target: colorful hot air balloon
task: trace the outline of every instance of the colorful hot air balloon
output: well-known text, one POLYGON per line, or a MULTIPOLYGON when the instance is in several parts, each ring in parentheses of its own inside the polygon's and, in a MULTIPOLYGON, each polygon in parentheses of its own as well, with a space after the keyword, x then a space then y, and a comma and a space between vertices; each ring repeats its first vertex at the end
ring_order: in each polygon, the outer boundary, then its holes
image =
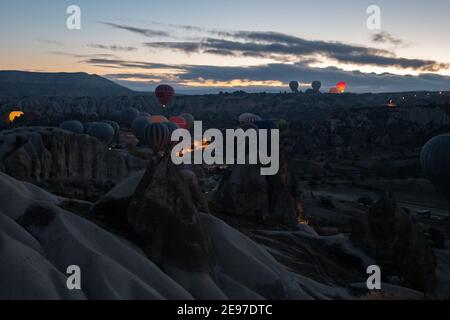
POLYGON ((163 107, 167 106, 171 101, 172 100, 175 93, 174 89, 171 86, 163 84, 164 85, 159 85, 155 90, 155 94, 157 98, 163 107))
POLYGON ((183 117, 179 116, 176 116, 169 118, 169 121, 174 123, 178 125, 180 129, 181 128, 184 129, 188 129, 187 121, 183 117))
POLYGON ((59 128, 63 130, 69 131, 78 134, 83 134, 84 132, 84 128, 82 123, 78 121, 74 120, 70 121, 66 121, 60 124, 59 128))
POLYGON ((334 87, 330 89, 329 92, 331 94, 338 94, 341 92, 336 88, 334 87))
POLYGON ((180 116, 183 117, 186 121, 188 129, 191 129, 193 126, 195 119, 193 115, 188 113, 184 113, 180 116))
POLYGON ((114 131, 113 127, 109 124, 102 122, 96 122, 98 123, 93 123, 89 128, 87 132, 87 134, 93 137, 94 137, 108 145, 113 141, 115 132, 114 131))
POLYGON ((156 153, 164 150, 170 143, 170 135, 168 127, 163 123, 152 123, 147 127, 146 132, 146 141, 150 148, 156 153))
POLYGON ((252 113, 244 113, 239 116, 239 120, 238 118, 240 124, 249 123, 253 123, 257 121, 261 121, 262 120, 259 116, 252 113))
POLYGON ((145 136, 147 127, 151 124, 150 118, 145 116, 141 116, 137 118, 133 121, 132 128, 132 132, 137 139, 141 142, 145 142, 145 136))
POLYGON ((291 81, 289 84, 290 89, 294 92, 297 93, 298 91, 299 86, 299 82, 297 81, 291 81))
POLYGON ((175 130, 179 129, 179 127, 176 123, 172 122, 165 122, 161 124, 165 125, 169 130, 169 131, 170 136, 175 130))
POLYGON ((154 115, 153 117, 152 115, 150 119, 151 123, 160 123, 169 122, 169 120, 165 117, 161 115, 154 115))
POLYGON ((320 83, 322 82, 315 80, 317 81, 313 81, 312 84, 312 88, 314 92, 319 92, 320 89, 322 84, 320 83))
POLYGON ((346 82, 340 81, 342 82, 340 82, 336 84, 336 88, 338 89, 339 93, 344 93, 347 87, 347 86, 346 82))

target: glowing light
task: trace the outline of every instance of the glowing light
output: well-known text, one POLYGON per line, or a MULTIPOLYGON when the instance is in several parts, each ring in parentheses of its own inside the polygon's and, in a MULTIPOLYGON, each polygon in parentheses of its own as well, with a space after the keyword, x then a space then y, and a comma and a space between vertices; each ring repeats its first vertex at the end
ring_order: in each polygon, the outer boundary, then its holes
POLYGON ((15 121, 16 118, 20 118, 23 114, 24 116, 24 112, 20 111, 14 111, 9 114, 9 120, 11 123, 15 121))

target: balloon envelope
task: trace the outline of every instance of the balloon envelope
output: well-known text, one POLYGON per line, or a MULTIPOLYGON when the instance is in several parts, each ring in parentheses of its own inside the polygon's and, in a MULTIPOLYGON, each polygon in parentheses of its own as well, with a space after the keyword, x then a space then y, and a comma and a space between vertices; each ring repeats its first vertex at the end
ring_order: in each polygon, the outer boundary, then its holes
POLYGON ((298 92, 299 84, 299 82, 297 81, 291 81, 289 84, 290 89, 294 92, 298 92))
POLYGON ((173 98, 175 92, 172 86, 166 85, 163 84, 163 85, 158 86, 155 90, 155 94, 162 106, 165 106, 169 104, 173 98))
POLYGON ((252 113, 244 113, 240 115, 238 120, 240 121, 238 122, 242 124, 247 123, 253 123, 257 121, 261 121, 262 120, 261 117, 258 116, 252 113))
POLYGON ((422 169, 427 177, 435 186, 440 192, 450 197, 450 133, 442 135, 436 136, 426 143, 421 152, 420 159, 422 169))
POLYGON ((346 82, 340 81, 342 82, 337 83, 336 87, 337 89, 340 93, 344 93, 347 87, 347 86, 346 82))
POLYGON ((330 89, 329 92, 331 94, 338 94, 341 92, 336 88, 334 87, 330 89))
POLYGON ((115 132, 114 131, 113 127, 109 124, 102 122, 98 122, 93 124, 88 128, 87 134, 98 139, 99 140, 109 145, 113 140, 115 132))
POLYGON ((178 125, 180 129, 181 128, 184 129, 188 129, 188 126, 186 121, 183 117, 179 116, 177 116, 169 118, 169 121, 174 123, 178 125))
POLYGON ((127 108, 121 111, 121 119, 122 123, 129 127, 130 127, 135 119, 139 116, 139 112, 137 109, 133 108, 127 108))
POLYGON ((146 142, 155 153, 157 153, 165 149, 169 145, 170 141, 170 133, 168 127, 163 123, 152 123, 147 127, 146 132, 146 142))
POLYGON ((185 119, 188 127, 188 129, 192 128, 193 124, 194 124, 195 118, 192 114, 186 113, 184 113, 180 116, 183 117, 185 119))
POLYGON ((165 122, 161 124, 165 125, 169 130, 169 131, 170 136, 175 130, 179 129, 179 127, 176 123, 172 122, 165 122))
POLYGON ((153 115, 155 116, 151 116, 151 123, 160 123, 169 122, 169 120, 165 117, 161 115, 153 115))
POLYGON ((151 124, 150 118, 143 116, 145 117, 139 117, 135 119, 132 125, 132 132, 137 139, 141 142, 145 142, 145 135, 147 127, 151 124))
POLYGON ((84 128, 82 123, 78 121, 74 120, 70 120, 72 121, 66 121, 62 123, 61 123, 59 127, 64 130, 72 132, 78 134, 83 134, 84 132, 84 128))
POLYGON ((312 84, 312 89, 316 92, 318 92, 320 89, 322 84, 320 83, 322 82, 315 80, 317 81, 313 81, 312 84))

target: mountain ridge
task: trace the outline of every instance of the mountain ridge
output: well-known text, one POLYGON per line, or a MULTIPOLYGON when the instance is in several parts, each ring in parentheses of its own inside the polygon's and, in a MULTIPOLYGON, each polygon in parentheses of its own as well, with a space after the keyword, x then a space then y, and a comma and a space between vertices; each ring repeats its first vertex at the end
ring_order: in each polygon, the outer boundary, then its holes
POLYGON ((76 72, 72 73, 66 72, 57 72, 53 73, 45 72, 37 72, 10 70, 0 70, 0 96, 68 96, 72 97, 91 96, 124 96, 137 94, 136 92, 120 85, 108 79, 102 77, 96 74, 90 74, 83 72, 76 72))

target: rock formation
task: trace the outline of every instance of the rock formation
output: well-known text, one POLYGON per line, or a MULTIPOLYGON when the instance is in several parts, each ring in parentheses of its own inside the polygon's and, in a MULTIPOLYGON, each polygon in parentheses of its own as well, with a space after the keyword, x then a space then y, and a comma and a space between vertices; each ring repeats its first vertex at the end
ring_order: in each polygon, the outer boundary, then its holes
POLYGON ((375 260, 376 264, 380 266, 384 277, 400 277, 407 286, 425 291, 432 285, 435 275, 435 270, 437 263, 435 254, 425 238, 423 232, 410 216, 397 206, 395 198, 392 194, 385 194, 380 200, 373 205, 366 218, 361 221, 353 221, 351 239, 354 244, 362 249, 364 252, 375 260))
POLYGON ((288 225, 297 225, 300 213, 298 209, 299 193, 295 169, 287 160, 282 151, 280 157, 280 165, 279 172, 273 176, 261 176, 259 165, 236 165, 224 176, 217 189, 212 193, 211 198, 216 209, 221 213, 232 216, 245 217, 258 222, 288 225))

